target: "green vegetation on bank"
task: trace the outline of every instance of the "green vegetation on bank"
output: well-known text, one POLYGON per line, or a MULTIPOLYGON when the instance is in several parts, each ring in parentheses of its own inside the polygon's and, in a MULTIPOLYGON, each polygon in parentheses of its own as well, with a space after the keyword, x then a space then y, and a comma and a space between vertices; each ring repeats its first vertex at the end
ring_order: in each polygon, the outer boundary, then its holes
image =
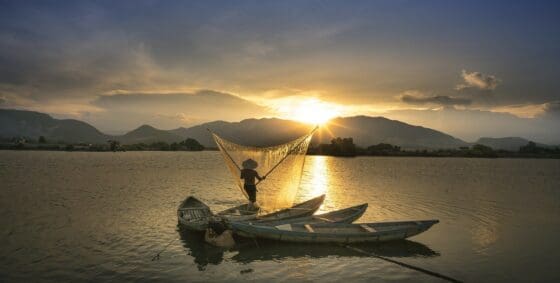
POLYGON ((70 144, 62 142, 51 142, 41 135, 37 140, 21 138, 14 138, 10 140, 0 141, 0 149, 9 150, 32 150, 77 151, 91 151, 95 152, 110 151, 195 151, 200 151, 205 150, 204 146, 200 144, 197 140, 189 138, 180 142, 169 143, 163 142, 145 143, 129 144, 121 145, 119 141, 115 140, 108 140, 106 144, 90 144, 82 143, 70 144))
POLYGON ((560 147, 542 147, 533 142, 528 142, 528 144, 520 147, 518 151, 496 150, 484 145, 476 144, 470 147, 461 147, 457 149, 445 149, 429 150, 427 149, 405 150, 400 147, 386 143, 382 143, 364 148, 359 147, 354 144, 352 138, 339 138, 332 139, 330 144, 311 145, 307 154, 314 155, 343 156, 343 157, 362 156, 403 156, 412 157, 417 156, 422 157, 471 157, 494 158, 506 157, 519 158, 560 158, 560 147))
MULTIPOLYGON (((421 149, 406 149, 386 143, 381 143, 364 148, 356 146, 351 137, 345 138, 338 137, 331 140, 329 144, 310 145, 307 154, 312 155, 320 155, 345 157, 364 156, 389 156, 418 157, 471 157, 494 158, 506 157, 515 158, 560 158, 560 146, 550 147, 541 146, 533 142, 529 142, 516 151, 496 150, 488 146, 478 144, 468 147, 462 147, 455 149, 439 149, 435 150, 421 149)), ((7 140, 0 140, 0 150, 40 150, 63 151, 90 151, 94 152, 113 151, 189 151, 216 150, 216 148, 206 148, 195 139, 189 138, 183 141, 170 143, 163 142, 128 144, 121 145, 118 140, 108 140, 106 144, 87 144, 83 143, 71 144, 60 142, 53 142, 41 136, 36 139, 14 138, 7 140)))

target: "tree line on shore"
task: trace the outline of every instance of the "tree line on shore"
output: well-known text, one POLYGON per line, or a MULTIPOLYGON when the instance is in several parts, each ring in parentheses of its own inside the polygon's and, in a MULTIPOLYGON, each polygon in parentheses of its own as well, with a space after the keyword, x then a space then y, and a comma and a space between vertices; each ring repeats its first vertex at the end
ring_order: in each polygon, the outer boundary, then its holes
POLYGON ((205 147, 196 140, 191 138, 188 138, 183 141, 170 143, 162 142, 127 144, 122 144, 116 140, 108 140, 106 144, 90 144, 86 143, 68 144, 60 141, 54 142, 49 142, 45 137, 41 136, 37 139, 13 138, 8 141, 3 141, 0 145, 0 149, 25 150, 52 150, 75 151, 160 151, 200 151, 205 150, 205 147))
POLYGON ((480 144, 476 144, 470 147, 461 147, 457 149, 443 149, 431 150, 425 149, 405 150, 400 147, 386 143, 381 143, 364 148, 355 145, 352 138, 342 138, 338 137, 331 140, 331 144, 324 144, 312 145, 309 147, 308 154, 313 155, 323 155, 347 157, 360 156, 413 156, 436 157, 484 157, 488 158, 511 157, 560 158, 560 147, 542 147, 531 141, 526 145, 520 147, 518 151, 496 150, 488 146, 480 144))
MULTIPOLYGON (((484 157, 488 158, 509 157, 559 158, 560 158, 560 147, 542 147, 533 142, 521 147, 517 151, 497 150, 481 144, 476 144, 470 147, 461 147, 457 149, 439 149, 435 150, 421 149, 410 150, 386 143, 381 143, 364 148, 355 145, 352 137, 344 138, 338 137, 332 139, 330 143, 324 144, 310 145, 307 154, 312 155, 321 155, 347 157, 360 156, 413 156, 436 157, 484 157)), ((195 139, 188 138, 183 141, 171 143, 162 142, 127 144, 121 144, 116 140, 110 140, 105 144, 87 144, 83 143, 73 144, 67 144, 62 142, 50 143, 42 136, 36 139, 13 138, 7 141, 5 140, 0 143, 0 149, 25 150, 54 150, 77 151, 190 151, 215 150, 215 148, 206 148, 195 139)))

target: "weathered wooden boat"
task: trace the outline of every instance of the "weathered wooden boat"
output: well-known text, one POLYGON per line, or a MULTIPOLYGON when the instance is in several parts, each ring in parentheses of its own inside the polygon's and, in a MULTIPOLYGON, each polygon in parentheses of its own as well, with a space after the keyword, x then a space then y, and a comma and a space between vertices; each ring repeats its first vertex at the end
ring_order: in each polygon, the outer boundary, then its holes
POLYGON ((258 221, 271 221, 283 219, 288 219, 308 216, 312 215, 317 211, 324 201, 325 197, 324 194, 319 196, 286 209, 283 209, 269 214, 257 216, 256 219, 258 221))
POLYGON ((269 214, 258 216, 258 210, 256 209, 252 210, 248 209, 248 204, 243 205, 225 210, 216 214, 229 221, 242 221, 257 220, 268 221, 301 217, 307 216, 311 215, 317 211, 325 199, 325 195, 322 195, 309 200, 293 206, 293 207, 277 211, 269 214))
POLYGON ((190 230, 200 231, 204 231, 208 226, 208 222, 213 216, 213 214, 208 206, 201 201, 194 197, 189 196, 180 204, 177 210, 177 214, 179 223, 184 227, 190 230))
POLYGON ((245 204, 227 209, 216 214, 219 216, 232 221, 241 221, 255 219, 260 209, 256 207, 248 204, 245 204))
POLYGON ((302 223, 306 224, 325 223, 352 223, 363 215, 368 207, 367 203, 363 204, 338 210, 322 214, 308 216, 295 218, 291 218, 278 220, 269 220, 265 219, 250 221, 254 224, 270 226, 275 226, 287 224, 295 224, 302 223))
POLYGON ((253 238, 262 238, 274 240, 290 242, 313 243, 337 243, 341 244, 354 243, 379 242, 404 239, 416 235, 425 231, 435 224, 439 222, 438 220, 424 220, 420 221, 409 221, 387 222, 370 223, 348 224, 322 223, 318 224, 287 224, 275 226, 263 225, 249 223, 237 222, 230 223, 234 233, 241 236, 253 238))

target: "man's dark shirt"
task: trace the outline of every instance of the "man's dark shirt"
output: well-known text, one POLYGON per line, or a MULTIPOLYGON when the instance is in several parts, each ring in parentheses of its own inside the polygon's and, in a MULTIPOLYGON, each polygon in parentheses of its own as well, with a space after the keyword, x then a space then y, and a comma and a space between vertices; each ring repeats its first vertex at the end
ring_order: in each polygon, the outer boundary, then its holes
POLYGON ((254 185, 255 183, 255 179, 258 179, 258 174, 255 170, 249 169, 242 169, 240 178, 243 179, 245 184, 254 185))

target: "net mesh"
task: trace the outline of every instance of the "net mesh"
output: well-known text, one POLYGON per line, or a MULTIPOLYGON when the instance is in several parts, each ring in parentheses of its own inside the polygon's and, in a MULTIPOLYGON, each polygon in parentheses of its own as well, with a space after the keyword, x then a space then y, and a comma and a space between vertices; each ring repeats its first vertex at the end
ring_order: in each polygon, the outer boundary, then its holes
POLYGON ((313 132, 284 144, 268 147, 257 147, 245 146, 237 144, 222 138, 214 133, 212 135, 225 160, 227 166, 232 175, 234 181, 245 197, 249 198, 243 187, 244 181, 240 177, 243 161, 250 159, 255 160, 258 164, 256 170, 260 176, 266 176, 266 179, 257 183, 257 202, 261 209, 260 213, 267 213, 292 206, 298 190, 301 179, 305 157, 313 132))

